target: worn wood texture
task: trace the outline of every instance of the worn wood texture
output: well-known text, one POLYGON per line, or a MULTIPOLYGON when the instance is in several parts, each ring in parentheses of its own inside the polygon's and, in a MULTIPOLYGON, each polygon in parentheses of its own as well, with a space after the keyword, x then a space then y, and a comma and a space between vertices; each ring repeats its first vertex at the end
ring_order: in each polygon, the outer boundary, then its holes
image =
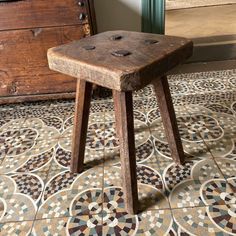
POLYGON ((166 76, 160 77, 162 78, 157 79, 153 82, 154 88, 158 102, 163 124, 165 129, 165 132, 171 153, 172 158, 173 158, 176 163, 183 164, 184 162, 184 153, 179 133, 176 118, 174 109, 169 88, 168 81, 166 76))
POLYGON ((8 97, 10 96, 2 97, 0 95, 0 105, 9 104, 20 103, 29 101, 33 102, 34 101, 54 100, 69 99, 74 99, 75 97, 75 92, 70 92, 68 93, 44 94, 30 95, 14 96, 8 97))
POLYGON ((187 58, 192 55, 193 44, 190 40, 183 38, 143 33, 123 31, 109 31, 65 45, 53 48, 48 51, 48 55, 49 65, 51 69, 77 78, 84 77, 89 81, 99 85, 120 91, 130 91, 140 89, 178 64, 182 62, 187 58), (130 54, 122 57, 111 55, 118 50, 127 50, 130 54), (121 39, 115 40, 111 40, 112 35, 120 35, 121 39), (146 40, 155 40, 159 42, 152 44, 147 43, 146 40), (86 46, 92 46, 93 50, 86 50, 86 46))
POLYGON ((83 169, 84 158, 86 141, 87 135, 87 131, 89 116, 89 111, 91 99, 92 91, 92 84, 83 80, 78 79, 77 83, 76 96, 75 112, 74 121, 74 126, 72 144, 72 152, 71 167, 71 171, 74 173, 80 173, 83 169))
POLYGON ((63 93, 75 91, 76 83, 76 79, 48 70, 47 53, 48 48, 82 38, 90 34, 89 25, 85 24, 86 25, 81 25, 50 28, 44 28, 38 31, 30 30, 26 30, 0 31, 0 97, 6 96, 33 95, 56 93, 63 93))
POLYGON ((1 2, 0 5, 0 95, 0 104, 16 102, 61 98, 71 98, 74 94, 76 86, 75 79, 50 71, 48 67, 46 53, 48 48, 73 41, 95 33, 96 31, 96 23, 93 0, 53 0, 49 2, 42 0, 23 0, 21 1, 1 2))
MULTIPOLYGON (((124 197, 127 212, 131 214, 136 214, 138 210, 138 195, 136 169, 133 111, 132 91, 139 89, 152 82, 154 84, 165 129, 167 138, 173 159, 178 163, 183 164, 184 160, 184 153, 179 134, 175 115, 168 84, 167 78, 163 75, 176 65, 182 62, 192 54, 193 45, 191 41, 183 38, 134 32, 120 31, 113 31, 103 33, 62 46, 51 48, 48 52, 49 67, 53 70, 78 78, 82 78, 86 81, 112 89, 113 93, 116 122, 116 129, 120 144, 121 173, 122 177, 124 197)), ((85 106, 85 88, 78 84, 77 93, 82 94, 77 96, 77 101, 83 105, 76 105, 75 127, 73 141, 73 154, 71 170, 75 172, 81 171, 84 157, 85 140, 88 117, 88 104, 85 106)), ((87 102, 90 103, 90 94, 87 102)))
MULTIPOLYGON (((89 10, 87 4, 84 4, 84 6, 79 6, 78 1, 72 0, 52 0, 48 1, 42 0, 24 0, 20 1, 5 3, 0 3, 0 30, 18 29, 33 28, 44 27, 61 26, 78 24, 83 23, 87 23, 89 18, 89 10), (79 19, 81 13, 87 16, 82 20, 79 19)), ((87 3, 87 0, 80 0, 83 2, 87 3)))
POLYGON ((113 90, 113 94, 116 122, 116 129, 119 140, 120 146, 121 173, 122 179, 125 204, 127 212, 131 214, 136 214, 138 210, 138 194, 137 185, 136 166, 135 147, 134 134, 133 107, 132 96, 132 92, 120 92, 113 90))

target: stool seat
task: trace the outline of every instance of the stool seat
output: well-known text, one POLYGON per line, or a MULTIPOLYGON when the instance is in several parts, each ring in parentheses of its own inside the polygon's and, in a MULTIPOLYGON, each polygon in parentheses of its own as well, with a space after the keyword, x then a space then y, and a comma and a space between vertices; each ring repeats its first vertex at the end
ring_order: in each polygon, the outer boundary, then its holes
POLYGON ((48 57, 49 65, 51 69, 77 78, 76 99, 72 148, 71 171, 77 173, 83 171, 84 157, 89 115, 89 110, 93 83, 113 90, 113 94, 116 125, 116 132, 119 139, 120 151, 121 171, 125 203, 127 212, 133 214, 138 212, 138 195, 136 165, 136 153, 134 137, 133 103, 132 96, 132 91, 140 89, 149 83, 153 84, 164 126, 167 139, 172 157, 176 163, 184 164, 184 153, 178 129, 167 78, 164 74, 178 64, 182 62, 192 54, 193 43, 187 39, 176 37, 125 31, 111 31, 103 33, 48 50, 48 57))
POLYGON ((108 88, 120 91, 131 91, 140 89, 147 85, 154 79, 158 78, 178 64, 182 62, 192 54, 193 43, 188 39, 177 37, 144 33, 123 31, 109 31, 73 42, 65 45, 49 49, 48 54, 49 67, 53 70, 78 78, 84 78, 88 81, 108 88))

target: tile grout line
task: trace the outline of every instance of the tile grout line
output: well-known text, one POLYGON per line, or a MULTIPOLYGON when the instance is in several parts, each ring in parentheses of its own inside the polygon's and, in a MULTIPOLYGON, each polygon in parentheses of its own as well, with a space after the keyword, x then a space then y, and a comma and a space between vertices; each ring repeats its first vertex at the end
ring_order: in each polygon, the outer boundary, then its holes
MULTIPOLYGON (((37 220, 37 216, 40 206, 41 208, 43 196, 46 189, 46 186, 49 174, 52 166, 52 161, 50 164, 50 167, 49 167, 45 181, 46 184, 44 184, 44 187, 42 191, 41 196, 38 207, 37 208, 33 222, 29 235, 31 235, 34 228, 35 221, 37 220)), ((54 152, 56 151, 54 148, 54 152)))
MULTIPOLYGON (((173 218, 173 214, 172 209, 174 210, 177 209, 190 208, 192 209, 202 207, 208 207, 206 206, 199 206, 189 207, 175 208, 171 208, 170 201, 169 203, 169 198, 168 196, 168 200, 170 207, 166 210, 170 210, 173 218)), ((104 185, 105 181, 104 180, 105 176, 104 161, 103 162, 103 167, 102 165, 103 170, 102 175, 102 192, 104 192, 105 184, 104 185)), ((212 157, 214 162, 216 162, 215 159, 215 158, 209 148, 206 144, 205 140, 201 137, 207 149, 210 153, 212 157)), ((47 176, 46 181, 48 178, 48 177, 52 164, 51 164, 47 174, 47 176)), ((37 219, 34 219, 32 225, 31 231, 32 233, 34 223, 37 219)), ((164 185, 164 180, 162 174, 160 174, 163 183, 164 185)), ((218 165, 217 164, 218 169, 222 172, 218 165)), ((154 154, 156 155, 156 150, 154 150, 154 154)), ((37 215, 38 209, 37 207, 37 211, 35 216, 37 215)), ((45 189, 45 184, 44 186, 43 193, 45 189)), ((51 218, 47 218, 50 219, 54 219, 55 217, 51 218)), ((103 215, 102 217, 102 224, 103 222, 103 215)), ((150 209, 153 211, 156 209, 150 209)), ((93 215, 98 215, 96 214, 90 214, 93 215)), ((65 218, 63 217, 57 217, 60 218, 65 218)), ((103 203, 102 205, 102 210, 103 208, 103 203)), ((45 220, 43 219, 38 219, 40 220, 45 220)), ((104 199, 101 201, 104 202, 104 199)), ((181 106, 183 105, 179 105, 177 106, 181 106)), ((70 216, 71 217, 70 215, 68 218, 68 220, 70 216)), ((150 134, 151 136, 151 131, 150 134)), ((103 194, 102 196, 104 197, 103 194)), ((160 210, 162 209, 157 209, 160 210)), ((19 222, 21 221, 16 221, 19 222)), ((45 219, 47 219, 46 217, 45 219)), ((149 130, 150 132, 150 129, 149 130)), ((164 186, 165 188, 165 185, 164 186)))
POLYGON ((217 167, 221 174, 224 178, 226 181, 227 182, 228 182, 227 179, 222 171, 220 167, 216 161, 215 159, 216 159, 213 154, 211 150, 202 136, 200 134, 200 136, 202 139, 204 143, 207 148, 207 149, 211 155, 212 159, 217 167))

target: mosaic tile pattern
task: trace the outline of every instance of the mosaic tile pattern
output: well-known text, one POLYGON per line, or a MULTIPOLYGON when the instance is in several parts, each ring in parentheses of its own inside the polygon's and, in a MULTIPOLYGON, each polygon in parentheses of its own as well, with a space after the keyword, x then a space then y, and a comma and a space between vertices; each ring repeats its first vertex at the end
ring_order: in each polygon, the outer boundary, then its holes
POLYGON ((74 106, 73 101, 39 102, 0 106, 0 235, 102 235, 144 235, 171 236, 214 235, 219 236, 236 235, 236 70, 228 70, 170 76, 169 82, 186 159, 184 166, 177 165, 172 161, 161 118, 151 85, 134 93, 135 138, 137 162, 137 174, 139 194, 139 215, 130 215, 125 211, 120 170, 119 142, 115 134, 114 109, 109 93, 106 99, 94 99, 92 103, 86 146, 85 161, 85 171, 80 174, 70 173, 71 146, 74 106))

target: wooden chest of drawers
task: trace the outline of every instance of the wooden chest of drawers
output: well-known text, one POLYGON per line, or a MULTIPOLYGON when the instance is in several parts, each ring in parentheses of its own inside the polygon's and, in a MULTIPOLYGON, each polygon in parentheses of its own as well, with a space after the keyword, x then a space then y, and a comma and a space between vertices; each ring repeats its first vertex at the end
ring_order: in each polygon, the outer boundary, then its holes
POLYGON ((48 66, 46 53, 48 48, 52 47, 85 37, 91 35, 96 31, 93 4, 93 0, 53 0, 49 1, 43 0, 29 0, 2 2, 0 1, 0 104, 11 102, 25 101, 54 98, 61 98, 73 96, 75 89, 75 79, 48 70, 48 66))

